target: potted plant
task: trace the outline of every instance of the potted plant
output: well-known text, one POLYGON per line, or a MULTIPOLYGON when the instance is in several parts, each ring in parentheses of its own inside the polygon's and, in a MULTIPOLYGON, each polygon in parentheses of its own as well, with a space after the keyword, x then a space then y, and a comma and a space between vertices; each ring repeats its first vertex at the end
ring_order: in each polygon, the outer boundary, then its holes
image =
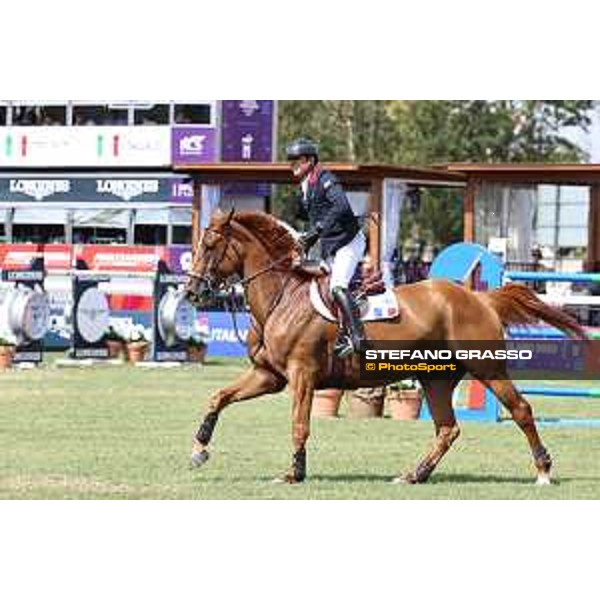
POLYGON ((129 339, 126 345, 128 361, 133 364, 144 360, 149 346, 144 327, 140 325, 137 325, 132 328, 129 335, 129 339))
POLYGON ((204 336, 199 333, 194 333, 187 343, 188 358, 190 362, 199 363, 204 363, 208 347, 206 342, 204 336))
POLYGON ((0 337, 0 370, 6 370, 11 368, 12 366, 15 353, 15 344, 7 339, 0 337))
POLYGON ((347 394, 348 417, 352 418, 369 418, 382 417, 385 397, 385 387, 375 387, 373 388, 359 388, 347 394))
POLYGON ((338 416, 339 408, 343 394, 343 390, 332 388, 314 391, 311 411, 311 415, 318 418, 334 418, 338 416))
POLYGON ((389 385, 386 398, 390 412, 391 418, 397 420, 413 420, 418 419, 422 403, 421 390, 417 383, 414 379, 408 379, 389 385))
POLYGON ((108 357, 114 359, 119 358, 124 351, 126 342, 125 338, 122 334, 117 331, 113 325, 111 325, 108 330, 105 334, 105 338, 106 344, 108 351, 108 357))

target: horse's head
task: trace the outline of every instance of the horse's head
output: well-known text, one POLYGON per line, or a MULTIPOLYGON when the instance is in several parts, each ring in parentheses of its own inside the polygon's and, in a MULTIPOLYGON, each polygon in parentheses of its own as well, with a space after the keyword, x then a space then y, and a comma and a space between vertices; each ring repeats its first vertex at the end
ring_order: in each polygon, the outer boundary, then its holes
POLYGON ((243 250, 239 242, 235 240, 232 222, 234 212, 233 208, 228 214, 218 213, 213 216, 208 227, 203 232, 199 242, 184 291, 186 298, 192 303, 201 307, 211 301, 226 279, 235 274, 241 272, 243 264, 243 250))

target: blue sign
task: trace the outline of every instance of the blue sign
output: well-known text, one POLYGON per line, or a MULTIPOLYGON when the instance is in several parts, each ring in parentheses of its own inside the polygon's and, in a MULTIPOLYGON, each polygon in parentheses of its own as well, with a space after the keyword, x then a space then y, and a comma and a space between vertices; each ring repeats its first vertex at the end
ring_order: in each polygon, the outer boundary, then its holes
POLYGON ((243 343, 239 341, 231 314, 227 312, 208 312, 200 314, 198 318, 202 326, 208 333, 208 356, 224 356, 243 357, 248 355, 246 341, 250 325, 250 314, 245 312, 236 313, 237 332, 243 343))
MULTIPOLYGON (((205 334, 208 347, 208 356, 223 357, 244 357, 249 355, 245 344, 250 326, 250 315, 246 312, 236 313, 236 319, 238 334, 244 343, 239 342, 231 314, 224 312, 208 312, 198 313, 198 323, 205 334)), ((58 349, 68 347, 70 343, 70 329, 63 324, 54 323, 45 339, 46 348, 58 349)), ((113 311, 110 318, 129 321, 133 324, 151 327, 151 313, 136 311, 113 311)))

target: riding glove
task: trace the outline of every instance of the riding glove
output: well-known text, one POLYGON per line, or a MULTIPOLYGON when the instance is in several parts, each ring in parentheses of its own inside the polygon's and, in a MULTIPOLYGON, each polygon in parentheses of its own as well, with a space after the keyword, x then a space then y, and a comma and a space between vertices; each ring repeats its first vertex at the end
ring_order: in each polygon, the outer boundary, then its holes
POLYGON ((298 242, 306 252, 316 243, 319 238, 321 234, 321 227, 317 226, 317 227, 310 230, 304 233, 300 236, 298 242))

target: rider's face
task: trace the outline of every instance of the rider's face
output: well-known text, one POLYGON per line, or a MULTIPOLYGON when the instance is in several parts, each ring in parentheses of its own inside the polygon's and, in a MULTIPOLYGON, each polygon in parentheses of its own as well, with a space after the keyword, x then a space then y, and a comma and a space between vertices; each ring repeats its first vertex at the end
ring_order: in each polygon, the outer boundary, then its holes
POLYGON ((309 173, 313 166, 312 160, 304 156, 302 156, 297 159, 292 161, 290 163, 293 174, 295 178, 299 179, 303 179, 309 173))

